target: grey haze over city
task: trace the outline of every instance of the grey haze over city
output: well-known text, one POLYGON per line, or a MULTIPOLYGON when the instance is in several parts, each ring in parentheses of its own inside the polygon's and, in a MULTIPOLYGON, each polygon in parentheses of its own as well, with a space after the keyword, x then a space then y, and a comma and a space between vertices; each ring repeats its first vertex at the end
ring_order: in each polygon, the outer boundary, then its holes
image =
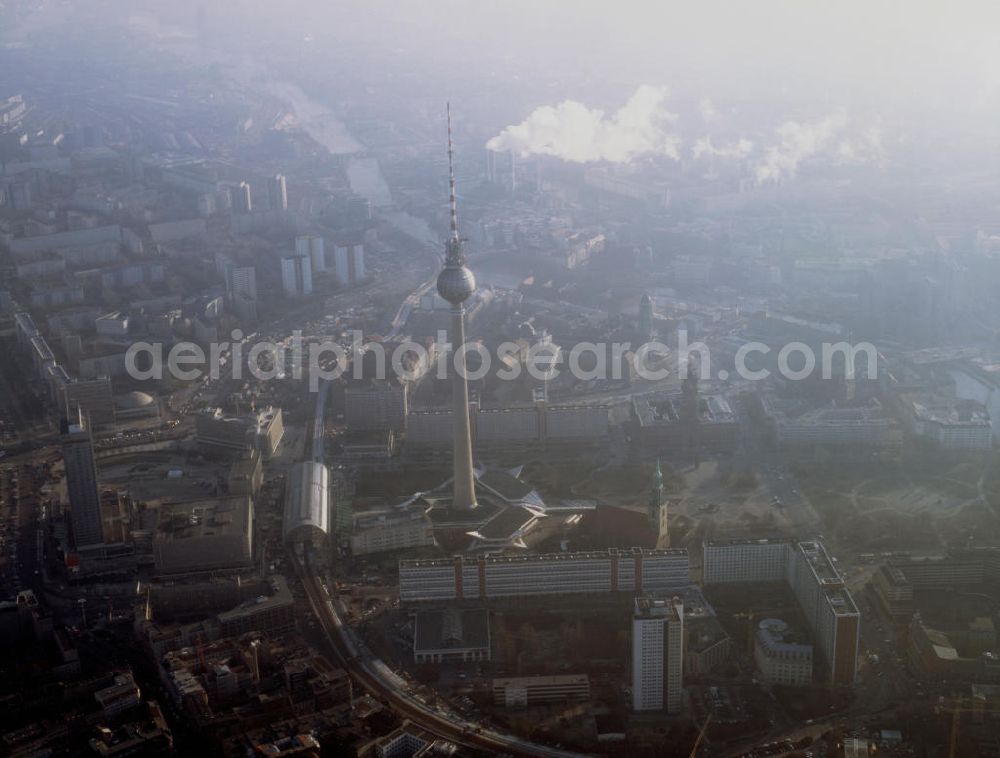
POLYGON ((1000 753, 1000 61, 1000 6, 986 2, 648 0, 0 0, 0 700, 0 751, 15 756, 581 756, 986 758, 1000 753))

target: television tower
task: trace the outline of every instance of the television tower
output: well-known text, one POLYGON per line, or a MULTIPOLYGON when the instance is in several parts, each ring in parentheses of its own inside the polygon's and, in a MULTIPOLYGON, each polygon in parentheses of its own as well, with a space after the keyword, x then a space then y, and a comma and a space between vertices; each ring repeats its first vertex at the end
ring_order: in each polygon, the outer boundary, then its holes
MULTIPOLYGON (((450 201, 450 233, 446 245, 444 266, 437 279, 437 290, 441 297, 451 304, 452 325, 450 337, 457 355, 465 344, 464 303, 475 291, 476 283, 474 275, 465 264, 465 257, 458 231, 450 108, 450 103, 447 107, 448 153, 450 201)), ((468 386, 463 352, 461 362, 455 362, 454 369, 456 373, 452 385, 453 441, 453 508, 470 510, 477 507, 473 470, 468 386)))

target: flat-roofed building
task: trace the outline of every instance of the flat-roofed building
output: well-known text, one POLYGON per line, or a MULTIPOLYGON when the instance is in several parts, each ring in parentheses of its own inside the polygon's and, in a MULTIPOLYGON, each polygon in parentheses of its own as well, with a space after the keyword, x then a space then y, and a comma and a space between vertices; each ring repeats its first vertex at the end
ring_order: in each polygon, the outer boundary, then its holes
POLYGON ((295 628, 296 614, 295 600, 283 576, 277 575, 270 578, 270 592, 242 603, 237 607, 218 614, 216 618, 219 627, 220 637, 233 637, 253 631, 275 636, 288 633, 295 628))
POLYGON ((874 572, 871 582, 877 598, 885 611, 890 615, 899 619, 908 619, 912 616, 914 608, 914 592, 913 584, 907 579, 903 570, 896 566, 890 565, 882 565, 874 572))
POLYGON ((162 504, 152 511, 156 522, 153 540, 154 565, 159 574, 174 574, 246 569, 252 562, 253 550, 253 506, 250 496, 243 496, 162 504))
POLYGON ((352 555, 364 555, 388 551, 435 545, 433 525, 423 510, 407 510, 355 514, 350 539, 352 555))
POLYGON ((195 440, 198 446, 210 451, 240 452, 253 448, 253 431, 244 418, 225 415, 221 408, 212 408, 195 415, 195 440))
MULTIPOLYGON (((666 393, 659 393, 635 396, 632 401, 632 420, 634 431, 641 445, 658 450, 680 450, 688 444, 689 431, 684 420, 684 393, 666 393)), ((711 394, 698 397, 698 420, 697 431, 699 447, 707 450, 724 451, 734 449, 740 440, 740 426, 738 417, 726 397, 720 394, 711 394)))
POLYGON ((902 559, 891 559, 889 565, 902 571, 906 579, 917 589, 958 587, 982 584, 986 575, 983 561, 970 553, 959 553, 954 555, 927 556, 902 559))
POLYGON ((914 397, 905 397, 906 418, 912 433, 935 446, 947 450, 991 450, 993 433, 991 419, 985 407, 971 400, 957 400, 925 393, 914 397))
POLYGON ((284 436, 283 418, 281 408, 270 406, 263 410, 242 416, 231 416, 224 413, 221 408, 212 408, 195 415, 195 440, 199 447, 209 452, 232 453, 241 453, 254 449, 258 449, 266 460, 275 454, 284 436))
POLYGON ((813 646, 807 643, 804 635, 797 635, 791 627, 783 620, 774 618, 763 619, 759 624, 754 637, 754 661, 763 681, 772 685, 795 686, 806 686, 811 684, 813 676, 813 646))
POLYGON ((123 338, 128 336, 129 324, 129 316, 125 313, 116 310, 104 314, 98 317, 95 321, 95 328, 98 335, 103 336, 117 338, 123 338))
POLYGON ((637 593, 660 592, 687 586, 690 582, 688 553, 684 549, 650 550, 636 548, 630 551, 615 550, 528 555, 482 555, 471 558, 457 556, 453 559, 401 560, 399 566, 400 597, 403 602, 463 599, 485 599, 590 593, 637 593))
POLYGON ((255 434, 257 442, 257 448, 265 459, 270 459, 277 451, 284 437, 283 413, 280 407, 269 406, 250 417, 256 426, 255 434))
POLYGON ((255 497, 263 484, 263 465, 262 458, 259 452, 255 450, 251 450, 245 455, 239 458, 231 464, 227 477, 227 492, 232 495, 255 497))
POLYGON ((703 584, 754 583, 785 582, 790 542, 786 540, 747 540, 712 541, 703 543, 703 584))
MULTIPOLYGON (((610 433, 609 415, 611 406, 601 404, 579 405, 552 405, 543 399, 537 399, 534 405, 491 408, 483 408, 477 403, 470 404, 471 431, 476 445, 496 451, 506 447, 523 451, 523 445, 540 445, 576 448, 582 446, 599 446, 608 442, 610 433)), ((442 409, 410 410, 407 420, 407 444, 430 447, 451 444, 451 411, 442 409)))
POLYGON ((111 426, 116 422, 118 415, 112 391, 111 377, 103 376, 92 379, 79 379, 75 380, 68 376, 61 366, 56 366, 57 371, 50 371, 50 384, 55 396, 55 400, 60 411, 74 417, 81 413, 88 419, 94 428, 111 426))
POLYGON ((732 540, 719 542, 706 542, 703 546, 703 572, 705 584, 764 582, 782 582, 791 589, 808 624, 814 646, 826 668, 828 683, 834 685, 852 685, 856 679, 858 649, 860 642, 860 614, 843 580, 822 544, 817 541, 732 540))
POLYGON ((445 756, 458 755, 460 751, 458 746, 453 743, 440 739, 411 725, 409 721, 404 721, 400 727, 389 734, 379 738, 374 744, 374 752, 375 758, 430 758, 434 756, 445 756))
POLYGON ((873 398, 866 403, 809 409, 797 415, 792 415, 784 405, 771 396, 765 396, 762 400, 763 411, 773 425, 779 446, 791 450, 809 448, 818 445, 867 450, 874 448, 897 449, 901 443, 901 435, 899 425, 878 400, 873 398))
POLYGON ((719 668, 731 659, 733 648, 732 641, 714 615, 692 616, 689 612, 687 603, 685 603, 685 624, 684 669, 685 676, 704 676, 719 668))
POLYGON ((479 661, 491 661, 491 642, 488 610, 481 608, 471 609, 447 608, 438 610, 422 610, 414 614, 414 629, 413 654, 415 663, 431 663, 479 661))
POLYGON ((683 681, 684 613, 683 602, 677 597, 668 599, 636 597, 632 627, 632 704, 635 711, 665 710, 669 713, 678 713, 683 703, 683 681))
POLYGON ((538 704, 580 702, 590 699, 590 683, 587 674, 568 674, 561 675, 493 678, 492 691, 494 705, 501 707, 524 707, 538 704))
POLYGON ((94 695, 105 717, 115 716, 140 704, 141 700, 141 692, 131 673, 123 673, 115 676, 113 685, 97 690, 94 695))
POLYGON ((408 409, 408 384, 394 380, 371 380, 349 385, 345 390, 345 418, 348 428, 352 431, 387 431, 400 432, 406 429, 408 409))

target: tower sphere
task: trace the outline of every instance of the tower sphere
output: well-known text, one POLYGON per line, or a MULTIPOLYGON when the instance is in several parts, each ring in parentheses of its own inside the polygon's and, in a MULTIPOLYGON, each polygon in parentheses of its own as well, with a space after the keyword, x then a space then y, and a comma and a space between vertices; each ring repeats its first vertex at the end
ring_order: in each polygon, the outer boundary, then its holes
POLYGON ((461 304, 471 296, 477 287, 475 277, 470 269, 463 265, 446 265, 441 271, 437 279, 437 289, 442 298, 454 305, 461 304))

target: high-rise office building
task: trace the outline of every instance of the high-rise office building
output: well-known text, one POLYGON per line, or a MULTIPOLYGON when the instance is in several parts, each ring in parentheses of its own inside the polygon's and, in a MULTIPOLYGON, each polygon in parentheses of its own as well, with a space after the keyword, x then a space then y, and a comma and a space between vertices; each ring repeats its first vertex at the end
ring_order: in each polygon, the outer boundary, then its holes
POLYGON ((310 256, 293 255, 283 258, 281 262, 282 270, 282 281, 285 294, 291 297, 303 297, 312 294, 312 268, 310 256))
POLYGON ((643 294, 640 301, 637 324, 637 337, 642 344, 651 340, 653 335, 653 307, 652 300, 648 294, 643 294))
POLYGON ((255 301, 257 297, 256 270, 254 266, 234 266, 228 270, 228 281, 230 293, 234 296, 241 296, 255 301))
MULTIPOLYGON (((456 356, 465 343, 465 314, 464 303, 476 290, 476 280, 470 269, 466 267, 464 253, 458 231, 450 114, 450 107, 448 113, 448 145, 450 208, 450 235, 447 243, 445 264, 437 279, 437 289, 442 298, 451 304, 452 321, 450 337, 456 356)), ((452 381, 453 451, 453 507, 457 509, 471 509, 477 507, 473 469, 468 385, 466 371, 457 371, 452 381)))
POLYGON ((632 630, 632 684, 633 710, 638 711, 666 710, 669 714, 678 712, 683 704, 683 668, 684 614, 683 603, 679 598, 661 599, 638 597, 635 601, 635 611, 632 630))
POLYGON ((240 182, 235 191, 233 201, 233 208, 236 213, 243 214, 248 214, 252 212, 252 196, 250 183, 245 182, 240 182))
POLYGON ((302 256, 306 256, 310 257, 313 272, 322 272, 327 270, 324 241, 323 237, 308 235, 301 235, 296 238, 296 255, 302 256))
POLYGON ((74 423, 63 418, 61 425, 61 440, 74 542, 78 549, 102 545, 104 541, 103 528, 92 437, 81 415, 74 423))
POLYGON ((360 244, 341 245, 334 245, 334 269, 335 275, 339 282, 344 285, 354 283, 365 278, 364 247, 360 244))
POLYGON ((486 176, 489 183, 503 187, 507 191, 513 193, 516 189, 517 167, 516 154, 512 151, 499 152, 487 149, 486 154, 486 176))
POLYGON ((271 179, 268 187, 269 201, 272 209, 277 210, 287 210, 288 206, 286 178, 283 174, 278 174, 271 179))

